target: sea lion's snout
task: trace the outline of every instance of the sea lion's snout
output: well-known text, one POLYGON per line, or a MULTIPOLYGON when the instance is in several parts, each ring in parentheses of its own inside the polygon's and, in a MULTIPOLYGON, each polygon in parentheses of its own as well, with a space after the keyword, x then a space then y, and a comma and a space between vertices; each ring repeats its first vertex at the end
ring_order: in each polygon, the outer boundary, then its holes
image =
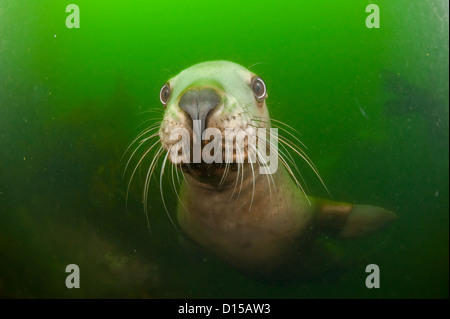
POLYGON ((214 90, 210 88, 190 88, 185 92, 181 95, 179 102, 179 108, 187 112, 192 120, 199 120, 201 125, 200 132, 203 132, 206 126, 206 119, 208 114, 220 103, 221 99, 218 93, 214 90))

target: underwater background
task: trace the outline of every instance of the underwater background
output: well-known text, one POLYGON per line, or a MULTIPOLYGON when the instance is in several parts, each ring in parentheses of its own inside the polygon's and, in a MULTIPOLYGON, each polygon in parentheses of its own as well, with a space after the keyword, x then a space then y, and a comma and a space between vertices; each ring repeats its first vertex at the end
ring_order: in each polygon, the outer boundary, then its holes
MULTIPOLYGON (((185 298, 449 298, 449 1, 426 0, 324 1, 172 1, 0 0, 0 298, 92 298, 96 297, 185 298), (129 144, 163 109, 159 101, 159 90, 168 79, 194 63, 218 59, 229 60, 250 68, 265 80, 268 90, 267 104, 272 118, 285 122, 300 132, 308 154, 319 170, 334 199, 353 203, 377 205, 392 210, 400 217, 392 227, 363 239, 343 242, 324 239, 336 257, 349 262, 345 269, 290 283, 269 283, 248 276, 184 241, 170 222, 162 205, 158 181, 152 182, 149 195, 149 231, 142 207, 142 180, 135 178, 125 204, 129 174, 123 177, 127 157, 121 158, 129 144), (80 266, 80 289, 67 289, 65 268, 69 263, 80 266), (374 263, 380 267, 380 289, 367 289, 365 266, 374 263), (380 7, 380 28, 367 29, 365 8, 372 2, 380 7), (76 3, 80 9, 80 28, 66 28, 66 5, 76 3)), ((310 194, 323 197, 329 196, 304 163, 297 159, 303 167, 310 194)), ((163 189, 169 212, 175 213, 176 198, 167 179, 163 189)))

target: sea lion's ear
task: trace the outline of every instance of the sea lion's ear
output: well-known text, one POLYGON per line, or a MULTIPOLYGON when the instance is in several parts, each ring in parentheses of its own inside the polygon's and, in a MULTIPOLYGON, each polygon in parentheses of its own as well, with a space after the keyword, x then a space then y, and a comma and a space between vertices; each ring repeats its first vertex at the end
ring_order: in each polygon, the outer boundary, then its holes
POLYGON ((363 236, 378 230, 390 224, 399 217, 396 214, 388 210, 379 207, 366 205, 354 205, 346 203, 336 202, 322 199, 318 199, 310 197, 311 202, 315 205, 315 210, 314 231, 342 239, 353 238, 363 236))

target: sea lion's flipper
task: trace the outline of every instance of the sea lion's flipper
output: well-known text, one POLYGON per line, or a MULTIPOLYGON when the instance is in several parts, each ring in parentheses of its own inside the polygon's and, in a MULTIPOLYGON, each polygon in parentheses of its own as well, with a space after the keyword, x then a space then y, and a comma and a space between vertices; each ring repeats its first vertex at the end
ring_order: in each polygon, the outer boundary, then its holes
POLYGON ((346 203, 337 202, 321 199, 311 198, 316 207, 316 213, 314 227, 316 231, 343 239, 363 236, 385 227, 398 218, 396 214, 388 210, 379 207, 366 205, 354 205, 346 203))
POLYGON ((362 236, 380 229, 388 225, 396 219, 398 218, 396 214, 390 211, 380 207, 365 205, 355 205, 348 216, 343 228, 342 228, 337 237, 342 238, 350 238, 362 236))

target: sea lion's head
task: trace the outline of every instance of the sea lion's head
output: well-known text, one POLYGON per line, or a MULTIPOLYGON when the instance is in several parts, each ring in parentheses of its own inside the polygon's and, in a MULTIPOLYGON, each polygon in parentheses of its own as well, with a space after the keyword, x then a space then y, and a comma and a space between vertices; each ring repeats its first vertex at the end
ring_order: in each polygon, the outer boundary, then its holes
MULTIPOLYGON (((174 145, 180 141, 181 135, 173 133, 183 129, 188 132, 191 139, 195 139, 195 132, 205 133, 205 129, 212 128, 217 129, 220 133, 223 141, 222 145, 223 149, 221 162, 225 163, 225 150, 226 130, 241 130, 250 135, 256 136, 256 128, 270 128, 268 111, 265 100, 267 96, 266 85, 260 77, 240 65, 226 61, 212 61, 198 64, 183 71, 164 84, 160 91, 160 98, 165 110, 159 133, 160 140, 164 149, 169 152, 174 145)), ((194 163, 192 154, 195 149, 191 143, 192 150, 189 159, 180 160, 179 164, 187 173, 198 178, 216 176, 221 176, 226 165, 205 163, 203 157, 200 163, 194 163)), ((210 139, 202 139, 201 148, 205 146, 210 139)), ((242 155, 247 159, 249 149, 245 148, 242 155)), ((231 169, 237 168, 235 165, 230 165, 231 169)), ((236 157, 236 149, 234 149, 234 157, 236 157)))

